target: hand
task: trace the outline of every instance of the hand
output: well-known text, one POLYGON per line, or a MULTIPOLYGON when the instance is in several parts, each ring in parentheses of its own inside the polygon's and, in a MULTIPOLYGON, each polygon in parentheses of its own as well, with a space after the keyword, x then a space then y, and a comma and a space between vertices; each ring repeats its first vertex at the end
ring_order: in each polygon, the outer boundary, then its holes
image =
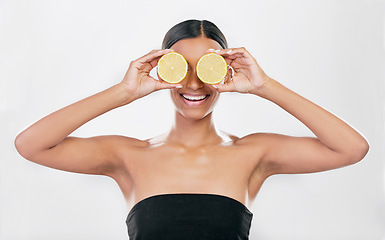
POLYGON ((258 93, 265 85, 270 79, 261 68, 253 57, 244 47, 241 48, 223 49, 215 51, 219 55, 223 56, 229 66, 230 65, 233 69, 233 76, 232 80, 227 80, 222 84, 214 85, 219 92, 227 92, 234 91, 242 93, 253 93, 259 95, 258 93))
POLYGON ((166 49, 162 50, 154 50, 142 57, 134 61, 132 61, 126 73, 124 78, 120 84, 126 89, 128 94, 130 95, 130 99, 134 100, 140 98, 160 89, 168 89, 180 86, 180 84, 170 84, 162 80, 157 80, 149 75, 151 70, 156 67, 158 62, 162 55, 166 54, 174 50, 170 49, 166 49))

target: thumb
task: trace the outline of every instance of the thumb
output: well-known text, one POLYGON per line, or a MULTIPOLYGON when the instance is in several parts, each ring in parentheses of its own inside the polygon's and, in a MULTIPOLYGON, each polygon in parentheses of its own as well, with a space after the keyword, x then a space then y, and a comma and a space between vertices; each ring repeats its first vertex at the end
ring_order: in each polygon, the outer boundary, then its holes
POLYGON ((228 83, 224 84, 218 84, 212 85, 213 87, 217 89, 217 91, 221 93, 222 92, 233 92, 234 90, 234 88, 233 83, 228 83))
POLYGON ((158 90, 165 89, 178 88, 182 88, 182 85, 180 84, 172 84, 162 81, 157 81, 156 84, 156 89, 158 90))

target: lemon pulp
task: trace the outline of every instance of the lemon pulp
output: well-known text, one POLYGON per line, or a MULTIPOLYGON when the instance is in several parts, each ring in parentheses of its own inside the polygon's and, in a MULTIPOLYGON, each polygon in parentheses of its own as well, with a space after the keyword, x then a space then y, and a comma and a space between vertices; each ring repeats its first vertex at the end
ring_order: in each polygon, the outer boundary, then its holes
POLYGON ((176 52, 171 52, 162 56, 158 62, 157 67, 157 71, 160 77, 160 78, 169 83, 177 83, 183 80, 187 74, 188 66, 187 62, 184 57, 180 54, 176 52))
POLYGON ((215 84, 219 83, 224 79, 227 74, 228 68, 227 64, 225 60, 222 56, 215 53, 208 53, 201 57, 197 64, 197 74, 200 80, 205 83, 211 84, 215 84))

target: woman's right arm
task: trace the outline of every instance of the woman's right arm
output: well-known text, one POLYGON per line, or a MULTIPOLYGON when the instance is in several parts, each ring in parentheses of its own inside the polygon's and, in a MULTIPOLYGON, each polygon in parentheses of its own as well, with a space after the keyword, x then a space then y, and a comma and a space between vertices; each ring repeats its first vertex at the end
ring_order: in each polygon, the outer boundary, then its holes
POLYGON ((170 88, 177 86, 153 79, 149 74, 152 68, 156 66, 157 62, 162 55, 169 52, 171 50, 164 50, 160 51, 154 50, 148 54, 132 62, 122 82, 111 87, 101 92, 79 101, 52 113, 36 122, 20 133, 15 140, 15 146, 19 153, 25 158, 35 163, 57 169, 68 171, 81 173, 110 175, 120 164, 117 152, 124 142, 124 147, 134 147, 142 143, 139 140, 117 136, 102 136, 87 138, 69 137, 68 135, 87 122, 98 116, 118 107, 123 106, 154 91, 161 89, 170 88))

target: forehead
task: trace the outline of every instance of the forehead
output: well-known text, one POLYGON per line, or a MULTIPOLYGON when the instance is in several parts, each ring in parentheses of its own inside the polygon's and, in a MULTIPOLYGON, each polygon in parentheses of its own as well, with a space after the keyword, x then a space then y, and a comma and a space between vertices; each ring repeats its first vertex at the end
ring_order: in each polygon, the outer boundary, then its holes
POLYGON ((185 57, 187 61, 193 61, 199 59, 202 55, 206 54, 208 49, 222 49, 222 48, 219 43, 214 40, 204 37, 196 37, 198 38, 194 38, 184 39, 180 40, 170 47, 173 49, 173 50, 181 54, 185 57))

